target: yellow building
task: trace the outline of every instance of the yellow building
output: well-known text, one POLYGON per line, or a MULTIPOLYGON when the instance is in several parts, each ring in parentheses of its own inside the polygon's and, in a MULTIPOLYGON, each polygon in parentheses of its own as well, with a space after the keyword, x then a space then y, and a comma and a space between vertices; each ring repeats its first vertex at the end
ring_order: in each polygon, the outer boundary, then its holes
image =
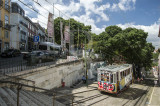
POLYGON ((10 32, 11 28, 10 23, 10 0, 0 0, 0 53, 5 50, 9 48, 10 38, 10 32))

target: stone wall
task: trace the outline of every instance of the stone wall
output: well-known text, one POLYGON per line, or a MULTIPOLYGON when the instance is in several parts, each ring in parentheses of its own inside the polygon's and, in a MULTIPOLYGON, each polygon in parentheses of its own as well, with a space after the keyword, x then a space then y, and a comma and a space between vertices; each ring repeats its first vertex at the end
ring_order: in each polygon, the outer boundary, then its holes
POLYGON ((79 80, 81 80, 82 76, 83 76, 85 71, 84 70, 84 64, 82 60, 78 60, 76 61, 68 62, 51 66, 43 67, 37 69, 31 70, 24 72, 20 73, 16 73, 16 74, 12 76, 17 76, 17 75, 22 78, 35 81, 35 86, 38 87, 48 89, 50 89, 62 86, 62 81, 65 82, 65 86, 71 86, 79 80))

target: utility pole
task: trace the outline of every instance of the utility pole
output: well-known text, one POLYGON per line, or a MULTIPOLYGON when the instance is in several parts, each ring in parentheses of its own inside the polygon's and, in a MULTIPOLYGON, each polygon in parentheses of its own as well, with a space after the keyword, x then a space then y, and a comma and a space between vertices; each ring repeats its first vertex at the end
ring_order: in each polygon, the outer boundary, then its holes
POLYGON ((53 43, 55 43, 55 38, 54 25, 54 2, 53 4, 53 43))
POLYGON ((86 76, 86 84, 88 89, 88 75, 87 64, 87 60, 86 51, 87 47, 86 40, 86 35, 85 38, 85 64, 86 76))
POLYGON ((79 48, 79 25, 78 28, 78 38, 77 49, 77 56, 79 52, 78 46, 79 48))

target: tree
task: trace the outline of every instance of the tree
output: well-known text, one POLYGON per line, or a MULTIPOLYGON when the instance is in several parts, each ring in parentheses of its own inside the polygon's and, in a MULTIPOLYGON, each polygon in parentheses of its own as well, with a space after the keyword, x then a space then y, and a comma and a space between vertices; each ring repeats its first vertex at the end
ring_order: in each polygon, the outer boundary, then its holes
POLYGON ((113 62, 112 58, 116 56, 123 56, 126 62, 130 64, 135 64, 136 66, 145 67, 147 70, 151 68, 152 64, 152 53, 154 50, 154 48, 151 43, 147 43, 146 39, 148 35, 148 33, 147 33, 142 30, 134 28, 128 28, 124 30, 122 30, 117 26, 110 26, 105 29, 105 32, 103 32, 97 36, 94 36, 94 41, 96 42, 94 46, 95 52, 98 53, 102 53, 105 59, 106 59, 111 63, 113 62))
POLYGON ((110 26, 105 28, 105 32, 109 34, 112 38, 113 37, 117 34, 121 32, 123 30, 119 27, 114 25, 115 26, 110 26))
MULTIPOLYGON (((68 25, 69 27, 69 23, 70 21, 70 35, 71 33, 73 37, 74 35, 74 45, 77 45, 78 41, 79 40, 79 44, 80 46, 83 42, 84 44, 85 37, 87 36, 85 32, 85 31, 87 32, 91 31, 91 26, 85 26, 84 24, 77 21, 72 18, 69 20, 64 20, 63 18, 59 17, 54 20, 55 35, 55 41, 57 44, 61 44, 61 40, 60 27, 60 19, 63 24, 63 31, 64 33, 64 29, 65 25, 68 25), (79 39, 78 38, 78 28, 79 30, 79 39)), ((88 40, 87 41, 88 43, 88 40)))

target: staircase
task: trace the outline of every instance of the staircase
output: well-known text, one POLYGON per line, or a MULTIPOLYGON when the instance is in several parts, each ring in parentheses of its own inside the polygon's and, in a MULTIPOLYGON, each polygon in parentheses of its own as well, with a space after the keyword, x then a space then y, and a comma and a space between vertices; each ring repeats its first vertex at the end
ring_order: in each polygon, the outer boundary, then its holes
MULTIPOLYGON (((39 92, 28 91, 26 90, 21 89, 19 95, 19 106, 53 106, 53 97, 51 97, 47 95, 43 94, 39 92)), ((17 89, 13 88, 4 87, 0 87, 0 106, 17 106, 17 89)), ((55 104, 55 106, 64 106, 64 105, 56 101, 54 102, 55 104)))

